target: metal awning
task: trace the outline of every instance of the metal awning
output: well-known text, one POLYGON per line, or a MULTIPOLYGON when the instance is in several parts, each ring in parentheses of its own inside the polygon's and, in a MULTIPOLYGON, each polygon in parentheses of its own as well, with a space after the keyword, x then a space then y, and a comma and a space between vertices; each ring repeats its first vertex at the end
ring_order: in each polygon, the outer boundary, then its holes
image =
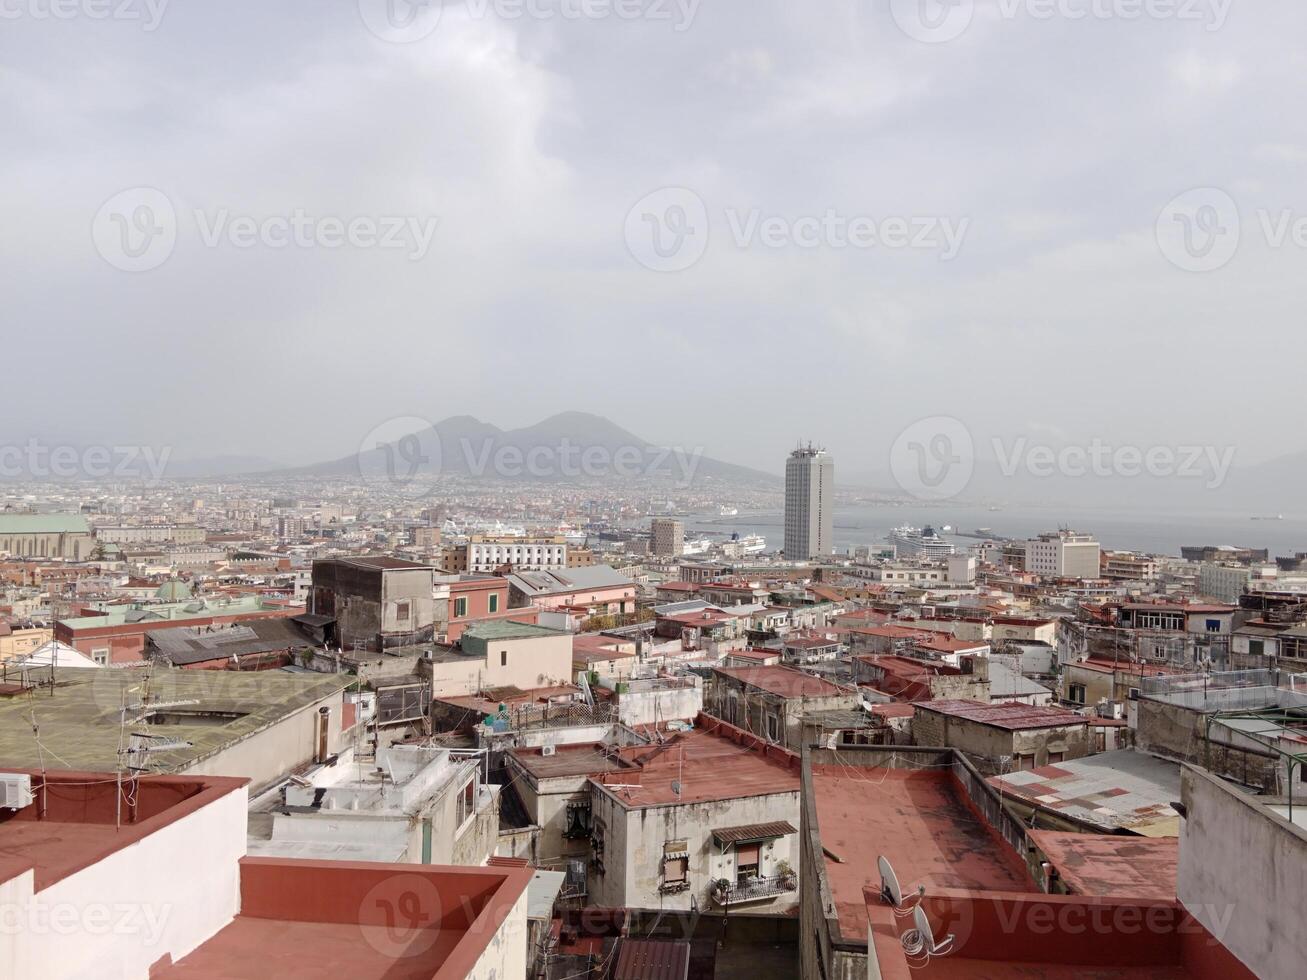
POLYGON ((749 842, 758 842, 770 840, 796 833, 797 829, 787 821, 773 822, 713 829, 712 834, 714 839, 719 846, 749 842))

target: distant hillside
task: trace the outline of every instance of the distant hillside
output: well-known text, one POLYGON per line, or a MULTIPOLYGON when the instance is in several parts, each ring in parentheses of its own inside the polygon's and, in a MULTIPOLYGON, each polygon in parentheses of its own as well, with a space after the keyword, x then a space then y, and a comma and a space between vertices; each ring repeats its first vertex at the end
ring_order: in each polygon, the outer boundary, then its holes
POLYGON ((377 477, 393 471, 403 473, 414 466, 448 475, 504 481, 582 482, 590 480, 637 479, 686 484, 710 479, 737 485, 775 485, 781 481, 777 475, 707 457, 697 446, 667 447, 656 445, 597 415, 567 411, 531 426, 507 431, 469 416, 450 417, 423 431, 331 461, 279 471, 280 475, 331 477, 377 477))

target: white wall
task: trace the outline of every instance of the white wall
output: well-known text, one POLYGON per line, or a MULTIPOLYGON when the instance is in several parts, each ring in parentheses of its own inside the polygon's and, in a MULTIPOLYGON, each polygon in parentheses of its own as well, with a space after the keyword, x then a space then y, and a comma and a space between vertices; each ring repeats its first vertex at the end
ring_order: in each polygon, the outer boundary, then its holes
POLYGON ((468 975, 468 980, 508 980, 527 976, 527 893, 525 889, 468 975))
POLYGON ((1307 957, 1307 936, 1302 927, 1302 913, 1307 907, 1307 832, 1272 813, 1268 808, 1196 768, 1185 765, 1182 771, 1182 798, 1188 813, 1181 826, 1177 894, 1180 901, 1203 926, 1259 977, 1301 977, 1307 957))
POLYGON ((137 980, 147 976, 150 965, 167 955, 178 961, 227 925, 239 910, 239 859, 245 854, 247 793, 242 787, 32 896, 30 873, 0 886, 0 908, 7 919, 0 928, 0 975, 16 978, 83 978, 137 980))

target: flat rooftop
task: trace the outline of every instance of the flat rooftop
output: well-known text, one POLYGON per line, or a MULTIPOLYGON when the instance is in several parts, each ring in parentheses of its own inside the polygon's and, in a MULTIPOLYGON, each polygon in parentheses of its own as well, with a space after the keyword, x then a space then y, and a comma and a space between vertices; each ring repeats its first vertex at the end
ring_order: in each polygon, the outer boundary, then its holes
POLYGON ((767 665, 755 667, 717 668, 716 673, 747 685, 785 698, 851 696, 851 692, 823 678, 813 676, 793 668, 780 665, 767 665))
POLYGON ((228 777, 143 776, 133 784, 134 807, 123 806, 121 827, 117 826, 117 783, 102 772, 51 771, 43 778, 38 769, 6 769, 2 771, 25 771, 30 775, 36 803, 18 811, 0 810, 0 883, 32 869, 34 890, 38 892, 134 844, 178 819, 230 793, 242 790, 248 780, 228 777), (41 801, 44 806, 44 819, 37 819, 41 801))
POLYGON ((966 700, 933 700, 916 704, 916 711, 926 711, 961 719, 992 727, 1014 731, 1080 725, 1088 725, 1088 718, 1070 710, 1049 706, 1034 706, 1018 702, 1005 702, 988 704, 966 700))
POLYGON ((894 867, 906 894, 922 883, 929 891, 942 888, 1027 892, 1035 888, 1022 862, 1002 838, 978 818, 962 796, 952 776, 947 771, 879 769, 827 764, 812 766, 813 798, 822 846, 826 853, 825 869, 843 938, 865 943, 868 917, 862 888, 870 882, 879 885, 876 868, 878 855, 885 855, 894 867))
POLYGON ((472 972, 503 917, 528 889, 533 873, 530 868, 478 867, 474 868, 246 858, 241 861, 241 914, 189 955, 151 971, 151 977, 173 980, 237 980, 262 976, 363 978, 367 980, 462 980, 472 972))
POLYGON ((1175 900, 1179 849, 1179 838, 1150 838, 1105 834, 1063 833, 1031 829, 1031 836, 1073 894, 1119 898, 1135 898, 1168 902, 1175 900))
MULTIPOLYGON (((30 770, 52 765, 103 773, 117 770, 122 704, 137 702, 144 695, 145 669, 66 670, 58 674, 54 689, 43 688, 30 697, 0 698, 0 765, 30 770), (40 746, 32 735, 33 712, 39 727, 40 746)), ((341 692, 353 679, 344 675, 292 674, 279 671, 240 672, 175 669, 151 667, 149 693, 155 702, 195 701, 195 704, 160 710, 181 718, 210 714, 199 724, 185 723, 150 726, 152 731, 192 745, 151 754, 150 763, 169 770, 183 769, 277 723, 288 715, 341 692)))
POLYGON ((800 792, 799 756, 701 713, 692 731, 675 733, 664 743, 619 749, 619 758, 638 767, 594 780, 627 809, 691 803, 800 792), (621 787, 607 787, 606 782, 621 783, 621 787))

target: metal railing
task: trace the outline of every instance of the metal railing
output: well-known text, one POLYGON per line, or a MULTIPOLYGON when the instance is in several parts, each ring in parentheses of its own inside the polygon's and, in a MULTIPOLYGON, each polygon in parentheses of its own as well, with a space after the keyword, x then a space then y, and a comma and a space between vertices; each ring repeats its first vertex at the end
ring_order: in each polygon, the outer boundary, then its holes
POLYGON ((793 879, 777 876, 752 878, 743 883, 735 883, 726 889, 713 888, 712 894, 714 901, 720 906, 729 906, 749 902, 771 899, 795 890, 793 879))

